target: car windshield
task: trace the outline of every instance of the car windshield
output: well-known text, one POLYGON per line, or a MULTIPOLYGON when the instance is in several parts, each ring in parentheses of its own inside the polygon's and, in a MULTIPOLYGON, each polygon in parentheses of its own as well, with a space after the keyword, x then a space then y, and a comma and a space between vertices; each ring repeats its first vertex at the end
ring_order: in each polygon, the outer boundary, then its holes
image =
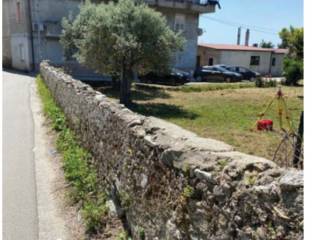
POLYGON ((229 71, 228 70, 222 67, 213 67, 212 70, 215 70, 223 72, 229 71))
POLYGON ((224 65, 218 65, 215 67, 219 67, 224 69, 228 69, 228 66, 224 65))
POLYGON ((235 66, 231 68, 235 69, 236 71, 245 72, 250 72, 250 69, 243 67, 235 66))

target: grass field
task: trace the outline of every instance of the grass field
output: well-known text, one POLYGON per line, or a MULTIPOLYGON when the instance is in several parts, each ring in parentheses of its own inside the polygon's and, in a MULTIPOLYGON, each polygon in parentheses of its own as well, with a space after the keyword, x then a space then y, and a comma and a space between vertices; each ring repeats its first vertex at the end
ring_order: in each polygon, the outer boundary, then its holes
MULTIPOLYGON (((155 116, 172 122, 194 132, 201 136, 218 139, 235 146, 237 150, 271 159, 272 159, 276 148, 282 139, 279 133, 279 124, 277 118, 276 104, 275 103, 265 118, 274 120, 274 132, 265 132, 249 131, 254 126, 258 114, 262 112, 271 99, 275 96, 277 88, 254 88, 251 84, 246 88, 241 88, 223 89, 221 83, 218 88, 204 86, 204 90, 199 90, 200 86, 197 86, 195 90, 190 88, 187 90, 183 88, 178 89, 143 88, 134 90, 133 95, 134 103, 133 110, 148 116, 155 116)), ((303 108, 303 87, 282 87, 294 125, 297 129, 300 114, 303 108)), ((104 89, 107 96, 116 97, 118 95, 110 90, 104 89)))

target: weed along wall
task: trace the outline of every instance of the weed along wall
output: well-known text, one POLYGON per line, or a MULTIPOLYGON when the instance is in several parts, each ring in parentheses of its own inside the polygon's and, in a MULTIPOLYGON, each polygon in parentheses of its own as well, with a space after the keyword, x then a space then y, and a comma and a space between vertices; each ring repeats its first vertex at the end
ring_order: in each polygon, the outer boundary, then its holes
POLYGON ((268 160, 234 151, 233 147, 219 141, 202 138, 173 124, 151 117, 146 117, 135 113, 112 101, 89 86, 73 79, 44 61, 41 65, 41 75, 51 92, 55 100, 65 113, 69 125, 76 133, 82 145, 92 153, 101 183, 109 193, 119 200, 134 239, 265 239, 302 239, 303 231, 303 172, 290 169, 285 170, 268 160))

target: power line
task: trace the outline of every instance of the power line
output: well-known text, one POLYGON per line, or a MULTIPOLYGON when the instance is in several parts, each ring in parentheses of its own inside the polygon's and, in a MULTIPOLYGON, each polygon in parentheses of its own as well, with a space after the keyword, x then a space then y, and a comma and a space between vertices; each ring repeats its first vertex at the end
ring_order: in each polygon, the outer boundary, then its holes
POLYGON ((238 27, 238 26, 250 28, 254 28, 254 29, 262 31, 266 31, 270 32, 275 33, 277 30, 269 28, 263 27, 252 25, 245 24, 241 23, 235 22, 224 20, 219 19, 211 17, 205 16, 202 17, 218 22, 225 24, 234 26, 238 27))
POLYGON ((207 19, 213 21, 223 24, 231 26, 236 27, 238 28, 239 26, 244 28, 248 28, 253 31, 259 32, 267 34, 275 35, 279 35, 278 34, 274 29, 262 27, 251 25, 244 24, 235 22, 228 21, 206 16, 202 16, 202 17, 207 19))

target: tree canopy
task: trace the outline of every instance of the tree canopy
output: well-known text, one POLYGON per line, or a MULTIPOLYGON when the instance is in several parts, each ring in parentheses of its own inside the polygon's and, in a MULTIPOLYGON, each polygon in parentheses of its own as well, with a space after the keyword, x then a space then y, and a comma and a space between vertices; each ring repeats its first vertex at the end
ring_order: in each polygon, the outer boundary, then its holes
POLYGON ((145 74, 151 71, 163 71, 167 70, 173 58, 174 53, 182 49, 184 43, 184 39, 180 34, 171 30, 167 24, 165 17, 140 1, 139 3, 129 0, 120 0, 116 3, 113 2, 96 4, 88 2, 81 6, 79 15, 72 21, 63 18, 63 31, 61 42, 64 47, 66 55, 72 55, 81 63, 103 74, 119 74, 121 82, 120 102, 126 105, 130 105, 130 87, 134 72, 145 74))
POLYGON ((262 48, 274 48, 274 44, 270 41, 269 42, 262 40, 262 41, 259 46, 262 48))
POLYGON ((288 30, 287 28, 282 29, 279 35, 283 42, 278 47, 289 49, 289 53, 284 62, 284 75, 287 80, 287 84, 297 84, 298 81, 303 78, 303 73, 304 45, 304 32, 303 28, 295 28, 291 26, 288 30))
POLYGON ((281 38, 282 42, 279 46, 281 48, 285 48, 289 49, 289 56, 294 58, 297 59, 302 60, 303 58, 304 44, 304 29, 302 28, 295 28, 291 26, 289 27, 291 28, 283 28, 279 34, 280 38, 281 38))

